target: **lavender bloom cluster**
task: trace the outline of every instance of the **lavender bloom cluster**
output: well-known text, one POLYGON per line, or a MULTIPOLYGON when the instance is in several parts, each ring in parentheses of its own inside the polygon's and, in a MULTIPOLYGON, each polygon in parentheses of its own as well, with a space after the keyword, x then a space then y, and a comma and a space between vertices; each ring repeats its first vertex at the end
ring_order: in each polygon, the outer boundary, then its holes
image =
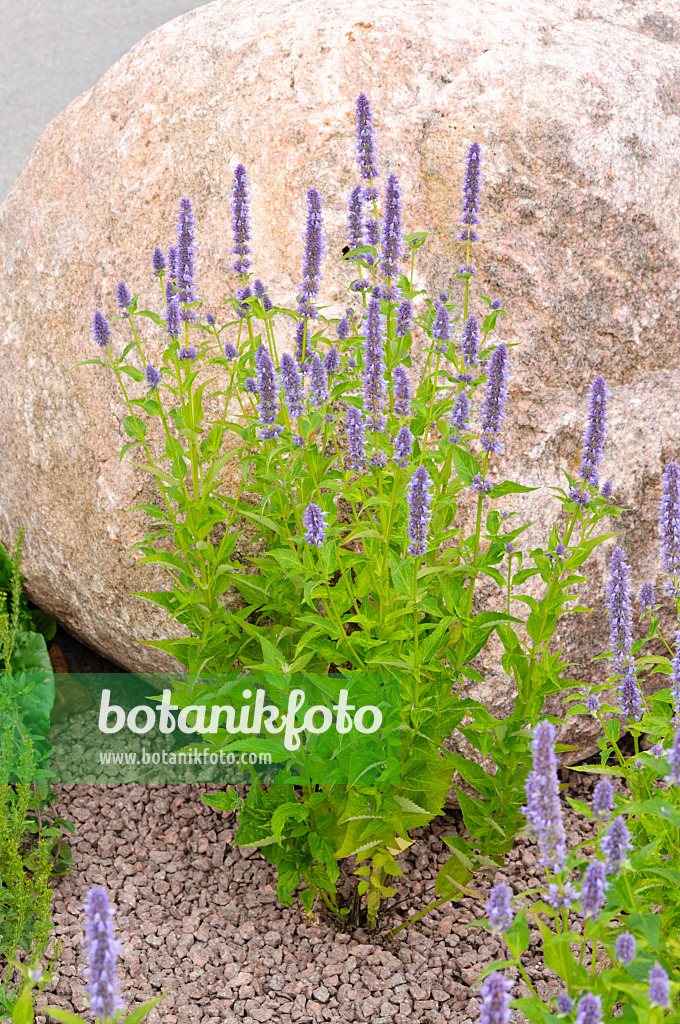
MULTIPOLYGON (((194 242, 195 224, 191 201, 187 198, 183 198, 180 202, 180 208, 177 231, 178 235, 176 265, 177 275, 176 279, 179 298, 182 304, 190 303, 196 300, 194 284, 194 266, 195 246, 194 242)), ((189 321, 195 317, 192 311, 183 306, 182 311, 182 319, 189 321)))
POLYGON ((364 363, 365 369, 363 378, 364 388, 364 410, 367 416, 366 429, 383 432, 387 423, 384 411, 387 388, 384 378, 384 355, 382 325, 380 311, 380 300, 378 295, 373 294, 368 302, 365 332, 364 363))
POLYGON ((386 182, 385 199, 385 208, 382 231, 382 245, 381 270, 386 278, 390 278, 398 274, 400 269, 399 264, 402 246, 402 218, 401 189, 396 174, 390 174, 386 182))
POLYGON ((462 215, 459 222, 465 226, 458 236, 459 240, 467 242, 479 242, 479 236, 472 226, 480 223, 478 215, 481 186, 481 150, 478 142, 473 142, 469 148, 466 160, 466 165, 462 190, 463 194, 462 215))
POLYGON ((589 405, 589 421, 584 437, 582 460, 580 471, 581 478, 594 486, 598 486, 599 480, 599 473, 597 467, 602 459, 607 430, 606 417, 608 392, 605 378, 601 375, 596 377, 591 386, 589 405))
POLYGON ((91 1009, 95 1017, 102 1019, 112 1018, 124 1008, 120 993, 116 970, 116 960, 121 951, 121 944, 114 936, 113 916, 115 912, 110 904, 107 890, 102 886, 93 886, 88 892, 85 907, 87 919, 85 932, 88 961, 86 972, 87 982, 87 993, 91 1009))
POLYGON ((432 496, 430 490, 431 481, 426 469, 421 465, 414 472, 408 487, 407 496, 409 516, 407 534, 410 541, 407 551, 412 556, 421 556, 425 554, 427 547, 427 537, 431 516, 431 507, 432 496))
POLYGON ((264 344, 260 344, 256 352, 255 358, 257 377, 257 389, 259 397, 258 410, 260 425, 260 438, 264 440, 277 438, 283 430, 282 426, 276 424, 279 406, 278 399, 278 384, 277 375, 269 352, 264 344))
MULTIPOLYGON (((662 481, 662 497, 660 507, 659 521, 664 571, 674 577, 680 572, 680 466, 675 462, 669 462, 663 474, 662 481)), ((666 585, 667 593, 677 597, 677 588, 673 580, 666 585)))
POLYGON ((489 362, 487 386, 481 412, 481 423, 482 437, 480 443, 484 449, 494 454, 502 453, 503 446, 498 437, 505 414, 505 404, 507 397, 508 363, 508 355, 505 343, 501 343, 494 352, 489 362))
POLYGON ((376 142, 374 133, 370 103, 366 95, 361 93, 356 102, 357 144, 356 153, 362 179, 368 180, 376 178, 379 173, 376 166, 376 142))
POLYGON ((562 820, 557 771, 557 760, 554 749, 555 729, 551 723, 542 720, 535 728, 532 744, 533 766, 526 782, 526 804, 523 809, 530 832, 536 836, 539 848, 539 861, 541 865, 558 871, 562 869, 566 853, 566 837, 562 820))
POLYGON ((249 258, 252 252, 249 244, 250 240, 249 189, 246 170, 243 164, 239 164, 234 171, 231 196, 232 222, 234 245, 231 251, 237 258, 232 266, 234 271, 240 275, 246 275, 252 264, 249 258))

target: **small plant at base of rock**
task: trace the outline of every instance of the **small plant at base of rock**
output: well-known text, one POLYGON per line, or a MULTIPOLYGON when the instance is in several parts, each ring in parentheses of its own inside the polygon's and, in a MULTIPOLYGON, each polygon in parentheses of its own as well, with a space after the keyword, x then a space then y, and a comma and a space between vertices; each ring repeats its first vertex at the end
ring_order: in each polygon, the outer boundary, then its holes
MULTIPOLYGON (((501 862, 521 824, 522 786, 529 764, 529 733, 547 698, 573 686, 559 652, 549 649, 560 617, 582 610, 576 601, 581 566, 605 536, 596 531, 604 516, 619 514, 606 485, 600 492, 598 472, 606 431, 606 383, 594 381, 579 482, 569 477, 557 496, 565 514, 528 561, 517 545, 528 524, 516 526, 496 502, 532 489, 512 481, 490 482, 501 452, 511 348, 494 342, 502 303, 478 296, 486 315, 476 315, 471 294, 481 181, 481 148, 474 142, 467 154, 460 239, 465 258, 454 278, 463 291, 459 304, 442 292, 434 299, 413 287, 415 260, 427 232, 403 234, 400 184, 394 173, 387 178, 381 217, 371 107, 363 94, 357 102, 357 152, 361 181, 350 194, 346 264, 356 272, 348 291, 361 305, 330 318, 318 305, 324 247, 321 197, 313 187, 308 193, 302 280, 295 310, 274 306, 262 281, 251 281, 249 187, 244 166, 236 167, 232 192, 236 293, 226 303, 231 317, 220 326, 211 312, 201 324, 194 280, 194 217, 188 198, 180 202, 177 245, 153 254, 153 268, 162 289, 163 315, 141 309, 122 281, 116 290, 120 316, 132 335, 119 357, 112 356, 110 323, 97 310, 92 331, 104 358, 85 360, 114 370, 128 409, 125 447, 157 484, 161 503, 137 506, 153 518, 156 527, 137 548, 144 562, 163 564, 171 579, 171 589, 139 595, 165 608, 191 634, 186 638, 148 642, 180 659, 191 677, 174 695, 189 704, 197 685, 241 665, 251 670, 399 673, 403 737, 401 789, 391 784, 381 808, 355 785, 356 817, 366 823, 353 844, 340 844, 331 855, 371 859, 358 870, 373 928, 380 900, 394 892, 387 882, 410 830, 439 815, 455 771, 470 788, 457 790, 470 841, 451 837, 452 856, 437 882, 440 899, 458 895, 484 857, 501 862), (503 646, 502 666, 518 690, 512 715, 495 719, 482 702, 463 695, 466 684, 483 680, 474 663, 495 631, 503 646), (446 750, 444 739, 458 730, 491 768, 446 750), (141 317, 161 328, 167 341, 150 362, 141 317), (252 528, 263 549, 248 558, 256 572, 244 572, 238 545, 252 528), (280 351, 276 323, 295 322, 295 352, 280 351), (497 586, 498 600, 480 610, 478 582, 483 577, 497 586), (236 495, 229 494, 222 476, 230 462, 238 467, 236 495), (531 578, 539 578, 545 591, 540 598, 525 592, 531 578), (155 420, 164 439, 160 455, 148 427, 155 420), (212 391, 208 372, 224 374, 224 386, 212 391), (452 321, 460 321, 459 345, 453 341, 452 321), (471 527, 458 510, 471 510, 471 527)), ((279 895, 287 901, 301 880, 296 864, 319 861, 301 838, 312 798, 324 804, 323 785, 306 794, 293 838, 270 826, 298 800, 280 785, 256 808, 257 791, 239 808, 244 819, 257 811, 270 857, 284 849, 292 867, 280 881, 279 895)))

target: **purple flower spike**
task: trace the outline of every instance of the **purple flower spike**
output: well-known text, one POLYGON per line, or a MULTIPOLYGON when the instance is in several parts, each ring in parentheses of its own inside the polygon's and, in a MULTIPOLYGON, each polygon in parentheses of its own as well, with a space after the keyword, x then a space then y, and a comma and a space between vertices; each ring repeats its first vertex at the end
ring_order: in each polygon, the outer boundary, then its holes
POLYGON ((658 962, 652 967, 649 976, 648 998, 651 1004, 664 1008, 670 1005, 670 980, 668 974, 658 962))
POLYGON ((578 897, 578 893, 569 882, 563 884, 562 889, 555 883, 551 883, 548 887, 547 901, 553 909, 568 909, 578 897))
POLYGON ((607 858, 606 869, 607 874, 617 875, 620 871, 622 863, 626 857, 628 852, 632 847, 631 836, 622 816, 617 816, 612 822, 601 842, 601 849, 607 858))
POLYGON ((147 383, 147 391, 153 391, 157 389, 161 382, 161 374, 155 367, 149 364, 145 369, 145 379, 147 383))
POLYGON ((253 262, 248 258, 252 251, 249 246, 250 239, 249 196, 249 189, 246 170, 243 164, 239 164, 234 171, 231 195, 232 223, 234 245, 230 251, 237 257, 231 268, 238 274, 246 275, 253 262))
POLYGON ((341 340, 345 340, 349 337, 350 331, 350 325, 348 317, 343 317, 338 322, 336 330, 338 339, 341 340))
POLYGON ((177 284, 180 300, 184 303, 189 303, 196 300, 194 288, 194 257, 195 253, 194 236, 195 229, 194 218, 191 203, 188 198, 182 198, 180 202, 180 211, 178 220, 177 267, 177 284))
POLYGON ((396 365, 392 372, 394 392, 394 410, 396 415, 408 417, 411 411, 411 385, 405 368, 401 365, 396 365))
POLYGON ((261 427, 259 437, 264 440, 276 439, 281 433, 283 428, 275 423, 278 412, 278 401, 277 397, 278 385, 276 372, 271 357, 267 348, 264 344, 259 344, 255 358, 257 377, 257 387, 259 395, 258 410, 261 427))
POLYGON ((307 204, 308 212, 305 239, 305 249, 303 259, 303 280, 300 287, 301 291, 298 309, 301 313, 306 311, 308 316, 316 315, 316 310, 311 301, 318 295, 321 278, 321 265, 325 247, 322 229, 321 198, 318 191, 314 188, 309 188, 307 195, 307 204))
POLYGON ((181 331, 181 321, 179 299, 178 294, 174 293, 167 302, 166 315, 166 329, 168 334, 173 338, 177 338, 181 331))
POLYGON ((411 431, 406 425, 400 428, 396 437, 394 446, 395 460, 401 468, 406 468, 411 457, 412 453, 414 439, 411 431))
POLYGON ((507 396, 508 365, 508 355, 506 346, 503 342, 493 353, 489 362, 487 387, 481 410, 482 432, 483 436, 480 442, 484 449, 494 454, 499 454, 504 448, 496 436, 499 432, 505 416, 504 408, 507 396))
POLYGON ((392 277, 398 274, 400 269, 399 263, 402 246, 402 213, 401 190, 397 176, 393 173, 388 176, 385 193, 385 209, 382 228, 382 245, 381 268, 386 278, 392 277))
POLYGON ((467 427, 470 405, 468 397, 465 392, 460 392, 457 397, 450 418, 451 433, 448 439, 450 443, 456 443, 467 427))
POLYGON ((255 279, 253 283, 253 293, 256 298, 261 299, 263 298, 267 291, 266 287, 260 279, 255 279))
POLYGON ((640 721, 644 712, 644 703, 637 679, 634 659, 629 657, 621 668, 622 676, 619 686, 620 704, 622 714, 626 720, 640 721))
POLYGON ((607 433, 606 417, 608 390, 604 377, 600 375, 593 381, 590 392, 589 409, 589 422, 584 438, 582 461, 580 471, 580 477, 596 487, 599 483, 599 475, 597 467, 602 458, 604 445, 607 433))
POLYGON ((110 904, 107 890, 102 886, 92 886, 88 892, 85 907, 87 918, 85 937, 88 960, 88 967, 85 972, 88 981, 87 992, 91 1010, 94 1016, 101 1019, 111 1018, 125 1008, 120 995, 115 961, 121 952, 121 944, 114 936, 113 917, 115 913, 110 904))
POLYGON ((450 317, 447 309, 443 302, 436 300, 435 305, 436 313, 432 325, 432 335, 439 343, 434 346, 441 353, 445 353, 449 342, 451 338, 450 317))
POLYGON ((605 865, 602 861, 594 860, 589 863, 585 873, 581 889, 582 917, 598 918, 601 912, 607 886, 605 865))
MULTIPOLYGON (((663 489, 660 507, 659 521, 662 546, 663 566, 664 571, 673 576, 677 575, 680 571, 680 466, 675 462, 669 462, 663 475, 663 489)), ((674 584, 670 584, 666 589, 670 593, 677 597, 674 584)))
POLYGON ((362 185, 357 185, 352 191, 349 201, 348 208, 348 240, 350 244, 350 248, 354 249, 362 245, 363 239, 363 208, 362 185))
POLYGON ((513 983, 504 977, 500 972, 494 971, 485 978, 481 988, 482 1002, 480 1009, 480 1024, 510 1024, 510 993, 513 987, 513 983))
POLYGON ((600 821, 604 821, 609 818, 614 807, 614 795, 612 783, 609 777, 603 776, 598 781, 594 787, 591 804, 592 810, 594 814, 600 821))
POLYGON ((179 349, 177 354, 179 360, 195 360, 198 355, 198 349, 194 346, 187 346, 179 349))
POLYGON ((678 728, 675 734, 672 748, 668 756, 668 760, 670 765, 670 772, 665 780, 669 785, 676 786, 680 786, 680 728, 678 728))
POLYGON ((407 489, 409 518, 407 534, 411 542, 407 550, 410 555, 417 557, 425 554, 427 547, 427 537, 431 516, 431 511, 430 507, 432 499, 430 491, 430 478, 425 467, 421 465, 414 472, 407 489))
POLYGON ((258 387, 257 380, 251 376, 245 378, 244 382, 244 386, 245 390, 249 393, 258 393, 258 387))
POLYGON ((395 329, 395 335, 400 338, 404 337, 410 333, 412 329, 413 311, 413 306, 411 300, 403 300, 398 307, 396 324, 395 329))
POLYGON ((110 327, 107 320, 99 310, 94 313, 92 324, 92 333, 95 341, 102 349, 109 345, 111 337, 110 327))
POLYGON ((170 245, 168 252, 168 271, 169 279, 176 281, 177 277, 178 245, 170 245))
MULTIPOLYGON (((367 218, 364 225, 366 234, 367 244, 374 246, 378 246, 380 239, 380 228, 378 222, 373 218, 367 218)), ((364 254, 364 260, 369 263, 373 263, 373 257, 369 254, 364 254)))
POLYGON ((326 374, 329 378, 338 373, 340 366, 340 357, 337 349, 334 345, 325 355, 323 363, 326 374))
POLYGON ((206 319, 207 323, 211 326, 214 326, 216 322, 215 316, 211 313, 209 312, 207 313, 206 314, 206 319))
POLYGON ((608 500, 612 498, 612 485, 610 480, 608 480, 601 486, 601 496, 608 500))
POLYGON ((287 408, 291 417, 296 418, 304 412, 303 397, 303 381, 296 362, 289 353, 284 353, 281 358, 280 369, 280 376, 287 408))
POLYGON ((363 419, 360 411, 355 406, 349 406, 347 412, 347 420, 346 427, 348 439, 348 447, 352 460, 352 464, 351 468, 355 471, 360 472, 365 468, 366 460, 364 445, 364 428, 363 419))
POLYGON ((574 1007, 574 1003, 567 993, 562 992, 558 994, 556 1001, 556 1007, 559 1014, 572 1014, 574 1007))
POLYGON ((379 175, 375 164, 376 144, 372 121, 372 114, 369 100, 365 94, 361 92, 356 103, 356 125, 357 139, 356 152, 362 178, 366 180, 375 178, 379 175))
POLYGON ((585 698, 585 703, 588 713, 595 714, 601 709, 601 703, 599 697, 595 694, 588 694, 585 698))
POLYGON ((550 723, 542 720, 535 728, 532 741, 533 767, 526 780, 526 804, 523 810, 527 820, 529 832, 536 836, 539 848, 539 863, 556 871, 561 871, 566 854, 566 837, 562 820, 557 771, 557 760, 554 748, 555 738, 555 727, 550 723))
POLYGON ((152 256, 152 268, 155 276, 160 276, 166 270, 166 262, 164 254, 162 250, 158 245, 154 249, 152 256))
POLYGON ((655 597, 653 584, 649 581, 645 581, 641 586, 638 599, 640 609, 643 614, 655 607, 655 597))
POLYGON ((477 473, 473 477, 470 483, 470 487, 478 492, 482 496, 491 492, 493 486, 491 482, 482 477, 481 473, 477 473))
POLYGON ((387 390, 384 378, 384 359, 382 325, 380 311, 380 299, 373 294, 368 302, 365 328, 364 373, 363 377, 364 387, 364 410, 367 417, 366 428, 370 430, 385 431, 386 418, 383 412, 387 390))
POLYGON ((620 672, 627 659, 631 656, 632 646, 632 620, 629 581, 630 572, 623 550, 617 545, 612 554, 610 560, 610 579, 606 594, 606 606, 609 612, 610 624, 610 645, 615 661, 615 669, 620 672))
POLYGON ((121 280, 116 289, 116 299, 119 306, 125 311, 124 315, 127 315, 127 311, 132 302, 132 297, 124 281, 121 280))
POLYGON ((477 319, 474 314, 470 314, 465 322, 461 336, 461 343, 464 360, 468 366, 478 366, 479 362, 480 334, 479 325, 477 319))
POLYGON ((230 342, 226 342, 224 348, 224 353, 225 357, 229 362, 237 358, 238 358, 238 349, 230 342))
POLYGON ((462 190, 463 194, 462 213, 460 221, 465 227, 458 236, 459 241, 479 242, 479 236, 472 226, 480 223, 478 215, 481 184, 482 179, 481 172, 481 150, 478 142, 473 142, 468 151, 463 185, 462 190))
POLYGON ((476 267, 471 263, 469 264, 462 264, 459 269, 458 273, 461 275, 467 275, 472 276, 476 275, 476 267))
POLYGON ((306 530, 305 537, 306 543, 313 546, 322 547, 326 539, 326 522, 325 524, 326 513, 317 505, 313 503, 309 503, 301 519, 306 530))
POLYGON ((310 391, 309 396, 312 406, 319 407, 329 400, 329 395, 326 371, 318 353, 314 353, 311 361, 310 376, 310 391))
POLYGON ((602 1018, 601 997, 588 993, 579 1000, 577 1007, 577 1014, 575 1024, 602 1024, 602 1018))
POLYGON ((506 883, 501 882, 492 887, 487 906, 487 916, 492 931, 501 932, 509 932, 514 920, 514 916, 511 906, 512 891, 506 883))
POLYGON ((618 960, 624 964, 630 964, 635 959, 636 953, 636 941, 634 935, 629 932, 623 932, 616 938, 615 947, 615 954, 618 960))
POLYGON ((490 309, 493 310, 500 310, 502 307, 502 301, 497 299, 498 300, 493 300, 490 305, 490 309))

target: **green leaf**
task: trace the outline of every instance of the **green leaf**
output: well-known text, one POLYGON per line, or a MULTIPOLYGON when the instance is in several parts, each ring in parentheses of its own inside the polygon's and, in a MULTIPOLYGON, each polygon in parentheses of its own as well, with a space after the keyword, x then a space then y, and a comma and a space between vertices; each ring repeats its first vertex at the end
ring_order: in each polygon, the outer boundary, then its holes
POLYGON ((165 993, 150 1000, 134 1010, 117 1024, 139 1024, 146 1017, 153 1007, 157 1005, 165 997, 165 993))
POLYGON ((481 474, 481 467, 474 457, 465 449, 454 445, 451 449, 452 460, 458 476, 466 484, 470 484, 475 475, 481 474))
POLYGON ((20 995, 16 1001, 12 1010, 12 1024, 31 1024, 34 1020, 34 1014, 32 1004, 32 998, 31 991, 32 987, 29 982, 24 987, 20 995))
POLYGON ((490 498, 498 498, 509 494, 533 492, 539 488, 530 487, 509 481, 504 482, 494 486, 490 493, 490 498))
POLYGON ((634 913, 629 915, 627 923, 628 927, 639 931, 646 937, 655 952, 658 952, 659 947, 661 920, 659 915, 650 913, 634 913))
POLYGON ((530 937, 529 929, 526 920, 526 912, 523 910, 517 914, 509 931, 504 934, 504 937, 509 949, 517 959, 528 949, 530 937))
POLYGON ((63 1024, 88 1024, 83 1018, 60 1008, 45 1006, 38 1007, 41 1013, 45 1013, 59 1021, 63 1024))

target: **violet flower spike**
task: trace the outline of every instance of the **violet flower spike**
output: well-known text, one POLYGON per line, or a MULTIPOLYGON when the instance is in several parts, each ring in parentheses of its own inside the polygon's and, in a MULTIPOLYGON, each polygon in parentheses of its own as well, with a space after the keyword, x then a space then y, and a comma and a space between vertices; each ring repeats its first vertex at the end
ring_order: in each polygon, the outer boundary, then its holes
POLYGON ((119 306, 123 311, 124 316, 128 315, 127 311, 132 302, 132 297, 124 281, 121 280, 116 289, 116 299, 119 306))
POLYGON ((356 134, 357 138, 356 153, 362 179, 369 180, 377 177, 379 173, 375 165, 376 153, 376 144, 372 121, 372 114, 369 100, 365 94, 361 92, 356 103, 356 134))
POLYGON ((680 629, 674 633, 675 643, 675 651, 672 663, 672 671, 671 675, 672 681, 672 699, 675 716, 680 716, 680 629))
POLYGON ((157 390, 161 382, 161 373, 152 365, 150 364, 145 367, 145 378, 147 385, 147 389, 149 392, 157 390))
POLYGON ((617 936, 615 944, 615 954, 617 959, 624 964, 629 964, 634 961, 636 954, 636 943, 635 936, 629 932, 623 932, 617 936))
MULTIPOLYGON (((680 467, 676 462, 670 461, 667 466, 662 477, 663 489, 659 515, 659 522, 664 572, 675 577, 680 571, 680 467)), ((675 588, 672 584, 666 589, 676 597, 675 588)))
POLYGON ((461 337, 461 344, 464 360, 467 366, 477 367, 479 363, 479 350, 481 342, 479 325, 477 319, 474 314, 470 314, 465 321, 461 337))
POLYGON ((461 223, 465 226, 458 236, 458 240, 468 242, 479 242, 479 236, 472 226, 480 223, 478 215, 482 176, 481 171, 481 150, 478 142, 473 142, 469 148, 466 159, 466 166, 462 188, 463 196, 461 223))
POLYGON ((600 492, 603 497, 608 500, 612 498, 612 485, 610 480, 606 480, 602 486, 600 492))
POLYGON ((243 164, 238 164, 234 171, 231 195, 232 225, 234 244, 230 252, 237 257, 231 268, 239 275, 246 275, 253 263, 249 258, 252 252, 249 246, 250 238, 250 207, 249 188, 246 170, 243 164))
POLYGON ((363 376, 364 390, 364 411, 366 415, 366 429, 383 432, 386 425, 386 418, 383 411, 386 398, 387 388, 384 378, 384 355, 382 325, 380 311, 380 300, 376 295, 372 295, 368 303, 365 330, 364 363, 365 368, 363 376))
POLYGON ((584 437, 582 460, 580 471, 580 478, 597 487, 599 483, 599 473, 597 467, 602 458, 604 445, 607 434, 607 425, 606 421, 608 390, 604 376, 597 376, 591 386, 589 404, 589 421, 584 437))
POLYGON ((338 350, 334 345, 326 354, 323 361, 324 368, 326 373, 329 378, 337 374, 340 368, 340 359, 338 350))
POLYGON ((168 334, 172 337, 176 339, 179 335, 181 331, 181 322, 179 298, 178 293, 174 293, 168 300, 166 310, 166 329, 168 334))
POLYGON ((177 353, 178 359, 181 360, 195 360, 198 355, 198 349, 194 346, 186 346, 180 348, 177 353))
POLYGON ((619 815, 612 822, 602 839, 600 846, 607 859, 606 866, 606 873, 616 875, 620 872, 621 866, 626 857, 628 852, 632 847, 631 836, 623 817, 619 815))
POLYGON ((548 887, 547 902, 554 909, 568 909, 572 904, 578 898, 578 894, 570 882, 563 883, 562 889, 555 883, 550 883, 548 887))
POLYGON ((257 377, 257 387, 259 395, 258 411, 261 427, 259 437, 264 440, 276 439, 284 429, 275 423, 278 412, 278 401, 277 397, 278 387, 277 375, 271 357, 267 348, 264 344, 259 344, 255 358, 257 377))
POLYGON ((101 311, 97 310, 93 316, 92 327, 92 333, 95 341, 101 348, 105 348, 109 345, 111 338, 111 330, 108 322, 101 311))
POLYGON ((399 262, 403 245, 402 236, 402 213, 401 190, 397 176, 392 173, 387 178, 385 193, 385 209, 382 226, 382 243, 381 268, 385 278, 390 278, 398 274, 400 269, 399 262))
POLYGON ((166 262, 164 254, 162 250, 158 245, 154 249, 152 256, 152 268, 154 276, 159 276, 164 273, 166 266, 166 262))
POLYGON ((413 306, 411 301, 407 299, 401 302, 397 311, 397 318, 395 328, 395 336, 400 338, 404 337, 410 333, 412 329, 413 311, 413 306))
POLYGON ((557 995, 556 1002, 556 1008, 558 1013, 567 1015, 572 1013, 574 1008, 574 1002, 565 992, 561 992, 557 995))
POLYGON ((594 715, 601 709, 601 702, 599 698, 596 694, 587 694, 584 702, 588 712, 594 715))
POLYGON ((411 542, 407 549, 408 554, 417 557, 424 555, 427 549, 428 531, 430 525, 432 496, 430 490, 431 481, 425 467, 421 465, 416 469, 411 478, 407 491, 409 517, 408 522, 407 535, 411 542))
POLYGON ((533 767, 526 780, 526 805, 522 809, 526 817, 529 831, 537 837, 539 851, 539 864, 557 871, 562 870, 566 854, 566 836, 563 824, 557 772, 557 759, 554 748, 555 738, 555 727, 545 720, 538 723, 534 731, 532 743, 533 767))
POLYGON ((480 1009, 480 1024, 510 1024, 511 1017, 510 1010, 510 993, 513 987, 513 983, 507 979, 498 971, 494 971, 487 976, 483 982, 481 991, 482 1001, 480 1009))
POLYGON ((635 660, 631 657, 627 657, 621 669, 622 675, 619 687, 621 713, 626 720, 640 721, 644 713, 644 702, 636 675, 635 660))
POLYGON ((206 314, 206 320, 209 326, 214 326, 216 322, 216 318, 215 317, 212 313, 208 312, 206 314))
POLYGON ((301 291, 298 307, 298 311, 309 316, 316 315, 316 310, 311 301, 318 295, 321 278, 321 264, 325 249, 322 227, 321 204, 321 198, 316 188, 309 188, 307 195, 307 207, 308 211, 305 238, 305 248, 303 258, 303 280, 300 287, 301 291))
MULTIPOLYGON (((177 252, 177 285, 180 299, 182 303, 189 303, 196 300, 194 285, 194 264, 195 246, 194 242, 195 224, 191 203, 188 198, 182 198, 180 202, 180 210, 177 231, 178 235, 177 252)), ((184 311, 186 319, 193 319, 193 313, 189 311, 184 311)))
POLYGON ((644 581, 640 588, 638 599, 638 603, 642 614, 646 613, 655 607, 655 596, 653 584, 649 581, 644 581))
POLYGON ((110 1019, 125 1008, 120 994, 115 961, 121 952, 121 942, 114 937, 113 917, 115 913, 110 904, 107 890, 102 886, 93 886, 88 890, 85 908, 87 919, 85 930, 85 941, 88 958, 88 967, 85 972, 88 983, 87 994, 92 1013, 99 1019, 110 1019))
POLYGON ((668 755, 668 759, 670 767, 670 772, 665 781, 672 786, 680 786, 680 727, 675 732, 672 748, 668 755))
POLYGON ((609 564, 610 570, 610 581, 607 587, 605 603, 609 613, 610 625, 610 647, 615 659, 614 664, 616 671, 620 671, 631 654, 632 648, 632 624, 631 601, 629 581, 630 571, 622 548, 617 546, 612 553, 609 564))
POLYGON ((396 415, 406 417, 410 416, 411 410, 411 385, 405 368, 401 365, 396 365, 392 372, 394 395, 394 411, 396 415))
POLYGON ((469 400, 466 393, 463 391, 458 394, 451 413, 449 422, 451 428, 451 432, 447 440, 451 443, 456 443, 467 428, 470 408, 469 400))
POLYGON ((342 341, 348 339, 350 332, 350 325, 348 317, 343 317, 338 322, 336 330, 338 339, 342 341))
POLYGON ((170 280, 176 281, 177 277, 178 245, 170 245, 168 252, 168 275, 170 280))
POLYGON ((411 458, 414 440, 413 435, 408 426, 402 426, 398 432, 395 440, 394 449, 394 453, 395 460, 401 468, 406 468, 411 458))
POLYGON ((601 997, 595 995, 591 993, 587 993, 581 997, 577 1005, 577 1015, 575 1020, 575 1024, 602 1024, 602 1016, 601 997))
POLYGON ((318 353, 315 352, 312 357, 310 371, 310 389, 309 396, 312 406, 319 407, 329 400, 329 396, 326 371, 318 353))
POLYGON ((491 356, 488 368, 488 377, 486 391, 481 410, 481 423, 482 437, 480 441, 482 448, 494 454, 498 454, 503 451, 503 446, 497 437, 505 416, 505 406, 507 395, 508 365, 508 355, 505 343, 501 343, 491 356))
POLYGON ((347 235, 351 250, 363 245, 363 190, 361 185, 357 185, 352 191, 348 205, 348 230, 347 235))
POLYGON ((648 999, 654 1005, 663 1008, 670 1006, 670 980, 668 974, 660 964, 656 961, 651 970, 649 976, 648 999))
POLYGON ((449 312, 442 301, 438 300, 435 303, 435 316, 431 327, 432 337, 440 344, 435 344, 435 349, 441 353, 445 353, 451 338, 451 332, 449 312))
POLYGON ((365 468, 366 462, 364 443, 364 428, 363 419, 360 411, 354 406, 349 406, 347 410, 346 430, 347 430, 349 452, 352 460, 351 468, 356 472, 360 472, 365 468))
POLYGON ((598 918, 601 912, 605 897, 605 891, 607 887, 605 863, 595 859, 588 864, 582 883, 580 896, 582 907, 582 915, 585 919, 589 917, 594 920, 598 918))
POLYGON ((224 356, 228 361, 232 361, 238 357, 238 351, 236 347, 230 342, 226 342, 224 346, 224 356))
POLYGON ((614 796, 613 787, 610 778, 606 776, 602 776, 598 781, 594 788, 591 802, 591 806, 594 816, 601 821, 605 821, 609 818, 614 807, 614 796))
POLYGON ((302 522, 306 530, 305 537, 305 543, 318 547, 322 547, 326 539, 326 524, 325 522, 326 514, 319 506, 314 503, 309 503, 302 517, 302 522))
POLYGON ((487 915, 491 931, 504 933, 510 930, 514 920, 514 916, 511 906, 512 891, 506 883, 500 882, 493 887, 490 893, 487 908, 487 915))

